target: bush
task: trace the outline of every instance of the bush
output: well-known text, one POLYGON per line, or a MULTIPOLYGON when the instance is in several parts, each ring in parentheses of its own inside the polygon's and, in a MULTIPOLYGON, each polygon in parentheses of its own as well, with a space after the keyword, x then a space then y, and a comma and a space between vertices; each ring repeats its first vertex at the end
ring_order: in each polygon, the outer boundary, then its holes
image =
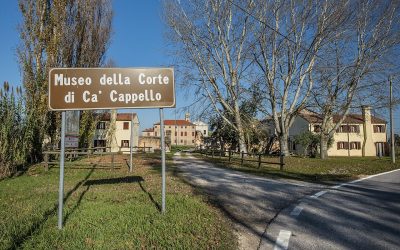
POLYGON ((25 163, 26 156, 24 148, 23 136, 25 132, 25 116, 23 110, 22 103, 21 88, 17 88, 15 94, 13 88, 10 89, 9 83, 5 82, 2 91, 0 88, 0 121, 2 121, 0 128, 0 178, 14 174, 17 170, 17 166, 25 163))

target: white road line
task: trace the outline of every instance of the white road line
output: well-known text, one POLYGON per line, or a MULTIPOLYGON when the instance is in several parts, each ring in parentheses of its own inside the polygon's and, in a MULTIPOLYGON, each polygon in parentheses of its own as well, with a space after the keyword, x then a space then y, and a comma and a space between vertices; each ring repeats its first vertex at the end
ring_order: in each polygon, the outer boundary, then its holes
POLYGON ((323 190, 325 191, 321 191, 311 196, 311 198, 314 198, 315 199, 319 197, 320 196, 321 196, 327 192, 328 191, 323 190))
POLYGON ((291 235, 291 231, 284 230, 280 230, 277 240, 276 239, 274 250, 286 250, 288 249, 289 241, 291 235))
POLYGON ((365 180, 382 175, 388 174, 393 172, 400 171, 400 169, 398 169, 390 171, 377 174, 368 176, 366 177, 355 180, 345 183, 340 184, 332 187, 334 189, 335 189, 345 186, 349 185, 365 180))
POLYGON ((294 208, 290 214, 291 216, 295 216, 296 217, 300 214, 303 209, 303 204, 300 204, 294 208))
MULTIPOLYGON (((372 178, 383 175, 392 173, 398 171, 400 171, 400 169, 397 169, 377 174, 368 176, 366 177, 355 180, 345 183, 344 183, 337 185, 331 187, 331 189, 337 189, 341 187, 346 186, 359 182, 372 178)), ((323 190, 325 191, 321 191, 311 196, 310 197, 315 199, 324 194, 328 192, 330 190, 323 190)))

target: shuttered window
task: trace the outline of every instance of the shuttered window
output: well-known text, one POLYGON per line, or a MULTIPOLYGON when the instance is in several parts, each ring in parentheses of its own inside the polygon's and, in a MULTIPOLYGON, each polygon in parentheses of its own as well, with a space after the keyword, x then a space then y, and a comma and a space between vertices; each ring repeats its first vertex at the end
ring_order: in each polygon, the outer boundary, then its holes
POLYGON ((350 145, 350 149, 360 150, 361 148, 361 142, 351 142, 350 145))
POLYGON ((124 130, 128 130, 129 128, 129 122, 124 122, 123 124, 123 128, 124 130))
POLYGON ((385 130, 385 126, 383 125, 374 125, 373 127, 374 133, 383 133, 387 132, 385 130))
POLYGON ((349 143, 347 142, 337 142, 337 148, 338 150, 343 149, 349 149, 349 143))

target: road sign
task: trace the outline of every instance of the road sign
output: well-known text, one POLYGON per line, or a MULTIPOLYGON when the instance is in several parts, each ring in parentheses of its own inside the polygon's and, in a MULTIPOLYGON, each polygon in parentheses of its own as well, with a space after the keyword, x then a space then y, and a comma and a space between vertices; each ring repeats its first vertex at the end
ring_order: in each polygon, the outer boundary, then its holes
POLYGON ((78 148, 79 144, 79 136, 74 136, 66 135, 65 138, 65 148, 78 148))
MULTIPOLYGON (((162 171, 162 207, 161 212, 165 214, 166 190, 165 142, 163 108, 168 107, 175 107, 175 96, 174 73, 173 68, 52 68, 49 73, 49 109, 55 111, 62 111, 60 166, 59 199, 58 214, 58 228, 62 230, 63 224, 64 178, 64 163, 65 147, 78 147, 79 137, 79 112, 68 112, 70 122, 66 125, 66 111, 71 110, 109 109, 128 108, 160 108, 162 171)), ((130 171, 132 171, 132 147, 131 149, 130 171)))
POLYGON ((174 72, 172 68, 52 68, 49 73, 49 106, 50 110, 76 110, 99 109, 138 108, 152 108, 175 107, 175 95, 174 72))

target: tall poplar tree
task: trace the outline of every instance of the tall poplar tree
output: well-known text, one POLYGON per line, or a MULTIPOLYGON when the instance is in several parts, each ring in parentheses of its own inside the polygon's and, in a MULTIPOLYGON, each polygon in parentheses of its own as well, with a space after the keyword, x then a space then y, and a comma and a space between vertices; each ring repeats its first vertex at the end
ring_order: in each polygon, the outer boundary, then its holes
MULTIPOLYGON (((59 113, 49 112, 47 107, 48 99, 48 73, 51 67, 97 67, 103 64, 104 56, 110 40, 112 17, 111 1, 104 0, 19 0, 19 6, 22 16, 22 22, 19 28, 20 32, 21 43, 17 51, 23 75, 23 85, 25 89, 27 128, 24 139, 28 141, 29 160, 35 162, 41 159, 42 145, 46 138, 53 145, 57 139, 57 133, 59 126, 59 113)), ((86 129, 93 122, 91 112, 83 112, 82 116, 89 118, 84 120, 89 124, 82 124, 86 129)))

